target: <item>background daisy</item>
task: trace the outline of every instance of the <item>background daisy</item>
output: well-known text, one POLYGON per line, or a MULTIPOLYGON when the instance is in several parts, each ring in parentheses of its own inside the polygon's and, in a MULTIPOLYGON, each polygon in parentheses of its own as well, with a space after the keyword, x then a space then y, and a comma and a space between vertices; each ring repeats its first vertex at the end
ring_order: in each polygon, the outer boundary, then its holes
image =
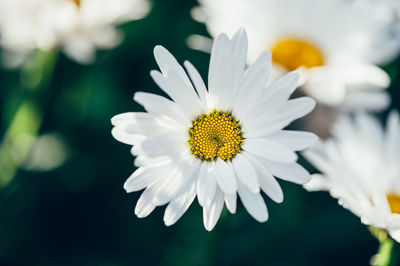
POLYGON ((250 43, 249 50, 250 63, 262 51, 271 50, 276 73, 299 69, 302 74, 303 89, 322 103, 338 107, 343 110, 365 109, 372 110, 378 110, 386 108, 390 101, 388 95, 382 90, 389 86, 390 81, 388 75, 376 65, 386 64, 394 59, 397 55, 400 47, 399 32, 393 30, 398 22, 398 18, 391 8, 379 2, 335 0, 306 0, 302 1, 292 0, 256 0, 246 1, 242 0, 224 1, 200 0, 200 6, 193 11, 194 18, 205 23, 212 37, 223 31, 230 33, 238 26, 242 26, 248 31, 250 43))
POLYGON ((360 113, 353 118, 342 116, 336 123, 333 130, 334 139, 327 141, 305 153, 306 158, 323 173, 314 175, 311 181, 304 186, 310 191, 321 190, 328 190, 331 195, 339 200, 339 204, 348 209, 361 218, 362 223, 386 230, 396 241, 400 242, 400 167, 398 163, 400 159, 400 122, 398 113, 393 111, 388 118, 386 131, 384 131, 378 120, 368 115, 360 113))
POLYGON ((148 13, 150 6, 148 0, 41 0, 0 0, 0 44, 9 51, 8 58, 8 64, 17 63, 35 49, 48 50, 59 46, 68 56, 80 63, 91 63, 94 59, 96 49, 110 49, 119 44, 122 38, 121 33, 117 31, 116 26, 125 22, 142 18, 148 13))

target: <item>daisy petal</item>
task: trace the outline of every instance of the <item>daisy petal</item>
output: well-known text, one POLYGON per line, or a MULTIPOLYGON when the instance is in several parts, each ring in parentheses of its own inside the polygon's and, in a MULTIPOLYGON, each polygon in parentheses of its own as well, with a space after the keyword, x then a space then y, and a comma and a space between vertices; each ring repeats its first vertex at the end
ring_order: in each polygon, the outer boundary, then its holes
POLYGON ((216 194, 216 196, 214 200, 208 208, 203 208, 203 222, 206 229, 206 230, 211 231, 215 226, 221 214, 223 208, 224 200, 224 196, 223 194, 219 189, 216 194))
POLYGON ((235 194, 237 189, 237 183, 236 179, 232 165, 228 162, 226 162, 218 158, 215 164, 216 170, 216 181, 218 185, 223 192, 227 194, 235 194))
POLYGON ((137 202, 135 209, 135 215, 136 213, 137 217, 142 218, 146 217, 154 210, 156 206, 152 203, 153 193, 151 190, 152 189, 147 188, 141 195, 138 201, 137 202))
POLYGON ((399 154, 400 140, 398 137, 400 134, 400 119, 398 113, 394 111, 391 111, 389 115, 387 121, 387 130, 386 137, 387 141, 386 143, 386 147, 385 147, 389 154, 393 157, 399 154))
POLYGON ((154 181, 158 179, 159 175, 158 177, 154 172, 154 167, 153 169, 148 167, 140 167, 128 178, 124 184, 124 188, 126 191, 128 193, 141 190, 149 185, 154 181))
POLYGON ((265 95, 264 96, 267 101, 270 99, 278 103, 281 102, 288 100, 290 95, 294 92, 297 87, 299 80, 300 76, 298 72, 292 71, 281 77, 270 85, 269 85, 265 91, 265 95))
POLYGON ((184 70, 181 65, 180 65, 172 54, 165 48, 163 46, 157 45, 154 49, 154 56, 159 67, 163 74, 163 75, 168 76, 170 71, 174 71, 183 79, 185 83, 189 85, 191 83, 190 82, 184 70))
POLYGON ((306 115, 312 111, 315 107, 316 105, 316 101, 309 97, 300 97, 295 99, 289 100, 284 108, 282 115, 282 119, 290 119, 290 121, 293 121, 306 115))
POLYGON ((270 141, 266 139, 247 139, 243 145, 243 149, 248 152, 255 155, 259 156, 272 161, 291 163, 297 160, 297 155, 291 150, 282 145, 275 142, 270 141))
POLYGON ((282 130, 278 132, 269 136, 269 140, 270 139, 285 146, 290 148, 291 149, 296 151, 300 151, 305 149, 316 143, 318 141, 318 137, 315 134, 307 132, 301 131, 282 130))
POLYGON ((253 163, 254 167, 255 168, 258 175, 258 178, 260 185, 261 188, 264 192, 267 195, 274 201, 280 204, 283 200, 283 192, 279 184, 270 171, 257 157, 250 154, 251 162, 253 163))
POLYGON ((190 121, 187 116, 183 115, 181 111, 179 111, 174 103, 164 97, 149 93, 139 92, 135 93, 134 100, 140 104, 143 105, 146 110, 151 113, 155 113, 161 116, 161 117, 165 116, 169 118, 175 123, 185 126, 190 127, 190 121))
POLYGON ((195 182, 192 182, 189 189, 178 197, 171 201, 168 205, 165 211, 164 218, 164 222, 166 226, 170 226, 176 223, 182 216, 187 210, 195 198, 196 194, 195 186, 195 182))
POLYGON ((389 233, 392 238, 399 243, 400 243, 400 229, 396 230, 391 230, 389 233))
POLYGON ((295 183, 299 184, 303 184, 309 181, 310 181, 311 177, 307 170, 306 170, 300 165, 296 163, 282 163, 267 161, 265 161, 265 162, 267 166, 271 171, 273 175, 281 179, 295 183))
POLYGON ((246 72, 245 76, 239 86, 238 94, 235 101, 234 109, 239 110, 238 115, 239 120, 243 120, 246 116, 251 114, 250 110, 254 107, 254 103, 258 101, 261 97, 262 93, 265 88, 269 77, 271 64, 271 54, 266 52, 259 57, 255 63, 250 66, 246 72))
POLYGON ((238 31, 232 38, 230 41, 224 33, 220 35, 215 39, 211 54, 209 76, 209 92, 213 97, 218 105, 219 108, 224 109, 230 109, 233 103, 231 101, 234 96, 239 83, 242 78, 246 62, 247 46, 247 37, 245 31, 238 31))
POLYGON ((342 107, 344 111, 355 111, 359 110, 374 111, 380 111, 386 108, 390 105, 391 100, 390 96, 387 92, 383 91, 357 91, 353 92, 349 92, 343 102, 342 107))
POLYGON ((199 73, 195 67, 188 61, 186 61, 185 60, 184 65, 189 75, 198 94, 201 100, 205 106, 207 106, 207 102, 208 92, 205 84, 199 73))
POLYGON ((238 193, 240 198, 243 203, 244 206, 251 216, 255 219, 260 222, 264 222, 268 220, 268 213, 267 208, 264 201, 262 197, 259 193, 252 193, 243 185, 239 184, 238 187, 238 193))
POLYGON ((170 151, 184 145, 182 141, 183 136, 175 131, 167 131, 165 132, 161 132, 151 136, 141 143, 140 147, 145 154, 149 156, 159 156, 169 154, 170 151))
POLYGON ((164 76, 158 71, 154 70, 150 72, 150 74, 156 83, 172 100, 184 110, 192 116, 196 115, 202 111, 202 107, 199 100, 198 96, 195 92, 193 87, 191 83, 189 84, 186 83, 186 79, 182 79, 180 75, 174 70, 169 70, 168 76, 164 76))
POLYGON ((143 136, 138 134, 132 134, 128 133, 122 128, 118 127, 114 127, 111 132, 112 136, 117 140, 122 143, 130 145, 136 145, 142 142, 143 140, 143 136))
POLYGON ((215 194, 217 190, 217 185, 215 175, 211 172, 216 171, 213 169, 209 169, 209 167, 207 163, 202 163, 202 164, 199 171, 199 176, 197 182, 197 193, 199 204, 204 207, 204 206, 208 206, 214 200, 215 194))
POLYGON ((125 113, 119 114, 112 117, 111 122, 113 126, 118 126, 122 124, 126 124, 130 123, 133 124, 137 124, 148 121, 153 119, 153 116, 148 113, 142 112, 129 112, 125 113))
POLYGON ((319 174, 314 174, 311 176, 311 180, 303 185, 304 188, 309 191, 319 191, 328 190, 329 188, 329 184, 327 178, 326 178, 319 174))
POLYGON ((182 163, 174 168, 168 175, 163 182, 160 183, 154 190, 153 204, 159 206, 165 204, 174 198, 180 193, 187 190, 193 181, 193 176, 198 170, 199 164, 197 163, 182 162, 182 163))
POLYGON ((224 198, 225 200, 226 206, 230 213, 234 214, 236 212, 237 200, 237 194, 234 194, 230 195, 226 194, 224 198))
POLYGON ((237 176, 242 183, 247 186, 249 190, 253 193, 258 193, 260 189, 256 171, 246 156, 246 153, 243 153, 243 155, 238 153, 232 161, 232 164, 236 173, 237 176))

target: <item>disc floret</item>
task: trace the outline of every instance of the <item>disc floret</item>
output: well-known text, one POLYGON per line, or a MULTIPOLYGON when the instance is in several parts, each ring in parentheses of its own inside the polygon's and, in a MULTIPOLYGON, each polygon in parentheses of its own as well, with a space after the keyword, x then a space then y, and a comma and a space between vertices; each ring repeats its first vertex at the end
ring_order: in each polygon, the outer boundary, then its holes
POLYGON ((234 156, 242 151, 241 147, 244 140, 242 136, 241 128, 239 123, 229 111, 218 111, 214 110, 207 114, 202 114, 192 121, 192 126, 189 130, 189 136, 188 145, 189 143, 191 153, 203 161, 213 161, 219 158, 226 161, 236 157, 234 156))

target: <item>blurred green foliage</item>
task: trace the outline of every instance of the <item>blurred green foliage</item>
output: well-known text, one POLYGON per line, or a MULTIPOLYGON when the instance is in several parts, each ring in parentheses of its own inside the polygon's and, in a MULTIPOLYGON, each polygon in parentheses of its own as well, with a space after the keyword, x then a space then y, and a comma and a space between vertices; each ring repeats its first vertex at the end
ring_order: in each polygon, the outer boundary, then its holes
MULTIPOLYGON (((196 201, 176 225, 166 228, 162 222, 163 208, 158 208, 148 218, 138 219, 132 211, 140 193, 125 194, 122 184, 134 169, 132 157, 127 146, 117 142, 111 136, 110 118, 117 113, 142 110, 140 106, 132 101, 133 92, 139 91, 161 92, 149 77, 149 70, 157 68, 152 53, 153 46, 163 44, 182 62, 187 58, 198 68, 203 77, 207 76, 209 55, 188 49, 185 40, 192 33, 207 35, 205 26, 193 21, 190 16, 190 9, 197 3, 183 0, 165 1, 159 0, 154 2, 153 9, 147 18, 121 26, 126 38, 122 45, 113 50, 99 52, 95 64, 88 66, 77 65, 60 53, 48 93, 42 106, 43 120, 39 133, 54 132, 63 136, 69 148, 70 157, 65 164, 51 172, 40 172, 20 170, 8 186, 0 191, 0 265, 38 265, 42 266, 69 265, 123 266, 128 265, 168 265, 173 266, 204 265, 366 265, 378 247, 378 243, 356 217, 341 207, 326 193, 308 193, 299 186, 282 181, 285 199, 281 205, 266 199, 270 214, 269 222, 260 224, 253 220, 239 203, 238 214, 232 215, 224 212, 215 229, 211 233, 204 230, 202 222, 202 210, 196 201)), ((18 106, 29 93, 26 83, 34 82, 17 70, 2 70, 0 72, 0 136, 4 139, 5 130, 12 120, 18 106)), ((398 74, 399 60, 387 68, 394 81, 390 89, 395 107, 400 108, 400 78, 398 74)))

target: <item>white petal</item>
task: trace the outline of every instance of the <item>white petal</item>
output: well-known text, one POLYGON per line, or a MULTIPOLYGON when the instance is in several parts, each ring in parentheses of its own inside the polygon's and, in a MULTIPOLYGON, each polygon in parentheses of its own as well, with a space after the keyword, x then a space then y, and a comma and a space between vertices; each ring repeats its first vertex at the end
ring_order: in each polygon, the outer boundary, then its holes
POLYGON ((154 120, 154 118, 151 114, 143 112, 126 112, 128 113, 123 113, 116 115, 112 117, 111 122, 113 126, 117 126, 125 124, 139 124, 143 122, 152 121, 154 120))
POLYGON ((175 71, 179 76, 179 77, 183 79, 185 83, 189 85, 191 83, 190 82, 184 70, 171 53, 166 49, 162 46, 158 45, 154 47, 154 56, 159 67, 163 74, 163 75, 168 76, 171 71, 175 71))
POLYGON ((346 85, 344 79, 338 75, 336 69, 329 66, 323 66, 321 67, 316 67, 312 68, 307 71, 308 77, 307 81, 303 88, 307 94, 316 99, 320 102, 329 105, 333 106, 337 106, 341 104, 345 98, 346 94, 346 85))
POLYGON ((391 101, 390 95, 384 91, 366 91, 362 90, 362 91, 349 92, 344 100, 341 108, 345 111, 355 111, 359 110, 376 111, 380 111, 386 109, 390 105, 391 101))
POLYGON ((345 67, 341 67, 343 77, 347 86, 361 85, 365 88, 368 87, 372 89, 378 89, 387 88, 390 83, 390 78, 387 73, 377 66, 371 64, 355 63, 345 67))
POLYGON ((317 142, 318 138, 315 134, 307 132, 301 131, 282 130, 269 136, 268 139, 279 143, 291 149, 296 151, 300 151, 305 149, 311 146, 317 142))
POLYGON ((76 37, 74 38, 70 38, 64 43, 64 47, 63 49, 64 51, 69 57, 82 64, 89 64, 93 62, 95 58, 96 47, 93 43, 85 39, 85 38, 76 37))
POLYGON ((270 85, 267 88, 264 93, 263 97, 267 100, 271 100, 275 102, 281 102, 286 101, 290 98, 289 97, 294 91, 297 87, 299 81, 299 77, 300 77, 298 72, 292 71, 279 78, 279 79, 275 81, 270 85))
POLYGON ((124 184, 124 188, 126 191, 128 193, 141 190, 146 187, 159 178, 160 177, 156 174, 156 170, 154 170, 154 167, 143 167, 143 166, 134 171, 134 172, 126 181, 124 184))
POLYGON ((254 138, 267 135, 285 127, 295 120, 304 116, 310 112, 315 108, 316 102, 312 99, 308 97, 301 97, 289 101, 284 104, 280 106, 280 108, 272 112, 268 112, 260 113, 259 117, 254 117, 251 121, 249 120, 244 129, 244 131, 247 137, 251 136, 251 138, 254 138))
POLYGON ((387 119, 387 125, 386 142, 385 140, 386 147, 385 147, 389 154, 390 158, 397 158, 398 155, 400 151, 400 120, 398 112, 395 111, 391 111, 387 119))
POLYGON ((227 195, 226 193, 224 197, 227 208, 228 209, 230 213, 234 214, 236 212, 237 200, 237 194, 235 193, 236 194, 227 195))
POLYGON ((260 222, 264 222, 268 220, 268 213, 267 208, 263 199, 260 193, 252 193, 243 185, 239 184, 238 187, 238 193, 241 200, 244 206, 251 216, 255 219, 260 222))
POLYGON ((137 202, 135 209, 135 213, 139 218, 143 218, 147 216, 154 210, 156 206, 152 203, 153 194, 152 190, 148 188, 142 193, 138 201, 137 202))
MULTIPOLYGON (((271 118, 272 117, 276 117, 276 111, 280 109, 282 105, 283 105, 288 101, 289 97, 293 92, 296 88, 298 83, 299 78, 299 74, 296 72, 290 72, 285 75, 266 88, 260 98, 259 104, 253 104, 250 114, 254 117, 265 117, 266 114, 272 114, 271 118)), ((264 125, 261 121, 259 125, 264 125)), ((282 112, 279 111, 278 114, 282 112)), ((248 117, 245 118, 248 119, 248 117)))
POLYGON ((140 104, 143 105, 146 110, 151 113, 154 113, 162 117, 166 117, 170 118, 170 121, 179 125, 184 125, 182 126, 191 127, 191 123, 190 119, 181 112, 177 107, 175 103, 171 101, 164 97, 149 93, 139 92, 134 94, 134 100, 140 104))
POLYGON ((260 184, 261 189, 274 201, 280 204, 283 200, 283 192, 279 184, 270 171, 256 156, 250 155, 249 155, 258 175, 258 179, 260 184))
POLYGON ((154 156, 169 155, 170 151, 181 147, 184 145, 185 140, 185 136, 183 136, 176 131, 167 131, 165 132, 161 132, 151 136, 141 143, 140 148, 146 155, 150 156, 154 156))
POLYGON ((188 77, 183 78, 179 75, 177 71, 173 70, 169 70, 168 76, 163 76, 159 71, 153 70, 150 74, 159 87, 182 109, 192 117, 202 112, 202 106, 200 100, 193 87, 191 83, 187 84, 186 79, 188 77))
POLYGON ((298 97, 300 98, 293 99, 288 101, 282 113, 282 118, 280 119, 289 119, 292 121, 302 117, 309 113, 315 108, 316 102, 312 98, 306 97, 298 97))
POLYGON ((370 115, 366 115, 368 114, 361 112, 363 113, 358 113, 355 117, 355 123, 358 127, 361 132, 368 132, 368 134, 363 135, 367 138, 366 141, 371 143, 369 144, 371 145, 376 145, 377 148, 381 147, 383 143, 383 130, 380 123, 370 115))
POLYGON ((247 139, 256 139, 261 137, 265 137, 269 135, 278 131, 287 126, 291 123, 291 120, 285 119, 287 120, 280 120, 279 122, 275 122, 271 125, 270 121, 259 121, 258 125, 248 126, 246 126, 243 130, 243 136, 247 139))
POLYGON ((265 161, 265 162, 267 166, 271 171, 273 175, 281 179, 299 184, 303 184, 309 181, 311 177, 307 170, 306 170, 300 165, 296 163, 280 163, 268 161, 265 161))
POLYGON ((314 174, 311 176, 311 180, 303 185, 304 188, 309 191, 318 191, 329 190, 329 184, 327 178, 319 174, 314 174))
POLYGON ((216 162, 215 161, 216 173, 216 181, 218 185, 223 192, 227 194, 235 194, 237 189, 237 183, 233 167, 230 162, 226 162, 218 158, 216 162))
POLYGON ((207 106, 208 96, 208 92, 206 88, 206 86, 201 76, 197 70, 189 61, 184 61, 184 65, 190 77, 199 96, 204 105, 207 106))
POLYGON ((125 144, 132 145, 136 145, 142 142, 144 138, 142 135, 134 134, 127 133, 123 128, 118 127, 114 127, 111 132, 112 135, 116 140, 125 144))
POLYGON ((198 171, 199 165, 196 161, 192 161, 195 163, 186 162, 182 162, 171 171, 167 176, 163 182, 157 185, 154 189, 154 193, 153 204, 158 206, 163 205, 170 201, 178 195, 189 189, 189 185, 193 182, 194 178, 194 174, 198 171))
POLYGON ((226 34, 220 34, 214 41, 211 53, 208 77, 208 86, 210 95, 215 99, 212 101, 221 101, 224 94, 223 90, 226 86, 225 77, 220 71, 226 71, 224 59, 225 50, 229 43, 229 40, 226 34))
POLYGON ((272 161, 284 162, 288 163, 293 162, 297 160, 297 155, 291 150, 280 144, 264 139, 246 139, 243 145, 243 149, 248 152, 255 155, 259 156, 272 161))
POLYGON ((212 97, 218 106, 216 107, 223 109, 232 109, 233 101, 239 83, 243 76, 247 54, 247 37, 244 30, 239 30, 232 38, 230 41, 224 33, 220 35, 215 39, 211 53, 209 73, 209 92, 212 97))
POLYGON ((189 189, 181 195, 175 199, 170 202, 167 207, 164 214, 164 222, 166 226, 168 226, 172 225, 178 221, 186 211, 189 207, 195 198, 196 194, 196 187, 195 182, 192 182, 189 189))
POLYGON ((246 152, 242 154, 238 153, 232 161, 232 165, 233 165, 237 176, 242 183, 247 186, 249 190, 253 193, 258 193, 260 189, 260 186, 258 181, 257 174, 253 166, 250 162, 246 156, 246 152))
POLYGON ((392 238, 399 243, 400 243, 400 229, 396 230, 393 230, 389 231, 389 233, 392 238))
POLYGON ((210 169, 212 164, 210 163, 202 163, 199 172, 199 176, 197 182, 197 193, 199 204, 204 207, 204 206, 208 206, 214 199, 217 188, 216 178, 214 173, 215 169, 210 169))
POLYGON ((258 102, 267 83, 269 77, 271 65, 271 54, 266 52, 258 58, 256 62, 249 67, 246 73, 244 78, 239 86, 238 94, 235 100, 234 110, 238 110, 237 115, 240 121, 241 120, 245 119, 246 115, 252 115, 248 112, 254 107, 254 103, 258 102))
POLYGON ((173 94, 174 94, 173 98, 175 102, 179 103, 181 106, 185 107, 186 110, 191 113, 193 117, 197 115, 202 112, 203 106, 192 84, 186 84, 183 79, 179 77, 179 76, 175 71, 171 71, 168 76, 168 80, 173 89, 173 94))
POLYGON ((203 207, 203 222, 206 229, 206 230, 211 231, 215 226, 221 214, 222 208, 223 210, 224 199, 224 195, 222 191, 218 190, 217 192, 214 200, 209 207, 203 207))
POLYGON ((313 148, 302 153, 308 161, 309 161, 319 170, 325 172, 331 172, 331 170, 333 166, 326 157, 326 156, 323 155, 323 152, 316 148, 313 148))

